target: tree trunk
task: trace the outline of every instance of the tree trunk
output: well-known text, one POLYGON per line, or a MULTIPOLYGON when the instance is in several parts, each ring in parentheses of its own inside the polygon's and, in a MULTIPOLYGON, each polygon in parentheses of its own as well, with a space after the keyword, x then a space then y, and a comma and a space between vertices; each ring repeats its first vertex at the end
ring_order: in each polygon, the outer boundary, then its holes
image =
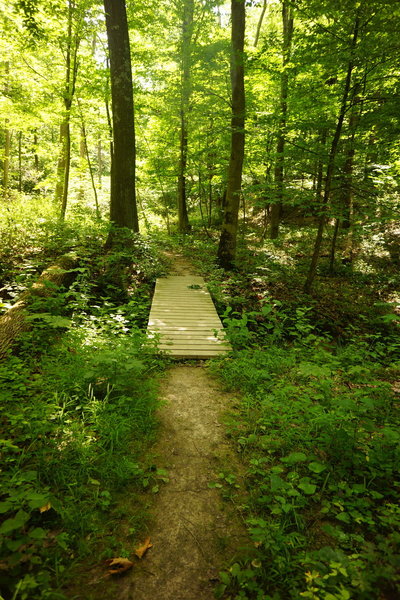
POLYGON ((100 189, 102 189, 102 171, 103 167, 102 154, 102 141, 100 137, 98 140, 97 148, 97 152, 98 172, 98 184, 100 189))
POLYGON ((257 28, 254 43, 254 47, 256 48, 258 44, 260 34, 263 21, 267 9, 268 1, 269 0, 263 0, 263 5, 259 20, 257 26, 257 28))
MULTIPOLYGON (((5 122, 4 136, 5 138, 4 150, 3 169, 3 178, 2 182, 3 186, 3 195, 4 199, 8 199, 9 187, 9 179, 10 163, 11 141, 12 134, 9 128, 9 119, 6 117, 5 122)), ((10 66, 8 60, 5 64, 5 93, 9 92, 8 91, 8 81, 10 66)))
MULTIPOLYGON (((71 146, 70 123, 70 112, 71 106, 68 107, 70 108, 66 108, 66 115, 65 126, 66 124, 64 143, 64 156, 65 158, 64 175, 62 187, 61 208, 60 219, 64 220, 66 212, 68 195, 69 187, 70 165, 71 159, 71 146)), ((66 102, 66 106, 70 103, 66 102)))
POLYGON ((113 149, 111 182, 110 220, 118 228, 129 228, 135 232, 139 231, 136 199, 135 176, 135 162, 136 158, 135 141, 133 90, 128 27, 125 0, 104 0, 110 65, 113 136, 113 149))
POLYGON ((96 214, 97 219, 101 219, 101 215, 99 207, 97 189, 96 190, 95 179, 93 169, 88 148, 87 139, 86 128, 83 114, 80 103, 78 102, 81 120, 81 158, 86 158, 87 162, 93 190, 95 200, 96 214))
POLYGON ((18 133, 18 190, 21 194, 22 190, 22 139, 23 135, 21 130, 18 133))
POLYGON ((335 168, 335 163, 338 146, 341 135, 344 119, 347 108, 348 99, 354 65, 354 55, 358 39, 360 15, 358 9, 355 20, 350 50, 351 51, 350 58, 347 68, 347 72, 339 114, 334 136, 332 142, 328 160, 323 197, 317 233, 312 257, 304 288, 304 293, 310 293, 311 289, 316 273, 316 269, 320 253, 330 197, 333 176, 335 168))
POLYGON ((33 139, 34 147, 34 167, 37 172, 39 169, 39 164, 38 145, 38 139, 37 130, 35 130, 34 133, 34 141, 33 139))
POLYGON ((81 39, 77 29, 73 33, 73 20, 81 18, 76 14, 77 8, 75 0, 68 0, 68 28, 66 52, 66 64, 64 97, 64 116, 63 121, 60 127, 60 134, 61 152, 58 164, 58 176, 55 194, 55 201, 61 201, 60 221, 63 221, 66 213, 69 185, 71 153, 71 141, 70 122, 72 105, 75 91, 78 69, 78 51, 81 39))
POLYGON ((227 188, 223 219, 218 251, 218 261, 224 269, 232 268, 236 254, 238 221, 245 140, 245 100, 244 77, 244 43, 245 21, 245 4, 243 0, 231 0, 232 27, 231 32, 231 41, 232 45, 231 56, 232 115, 231 122, 231 150, 228 171, 227 188))
POLYGON ((275 198, 271 208, 271 217, 270 238, 275 239, 278 237, 284 197, 284 155, 286 140, 287 112, 287 104, 289 79, 287 67, 290 60, 294 22, 292 9, 287 0, 283 0, 282 7, 283 38, 282 49, 283 52, 280 97, 280 113, 276 152, 277 153, 274 172, 275 198))
POLYGON ((64 182, 66 162, 66 144, 67 130, 69 126, 65 119, 61 122, 60 127, 59 141, 60 145, 60 154, 58 159, 57 170, 57 179, 55 191, 55 201, 57 204, 61 203, 63 195, 64 182))
POLYGON ((188 119, 191 90, 191 45, 193 30, 194 0, 184 0, 183 7, 182 27, 181 50, 181 95, 180 118, 180 152, 178 182, 178 226, 179 232, 184 233, 190 231, 190 226, 188 218, 187 207, 186 174, 188 147, 188 119))
POLYGON ((4 132, 5 138, 4 154, 3 167, 3 195, 4 199, 7 199, 9 194, 9 183, 10 163, 11 141, 12 136, 11 131, 8 127, 8 118, 6 121, 6 127, 4 132))
POLYGON ((81 202, 84 198, 84 181, 85 183, 84 173, 86 165, 86 160, 85 143, 84 139, 85 135, 83 131, 83 116, 80 109, 81 125, 80 135, 79 154, 79 174, 80 180, 79 195, 79 199, 81 202))

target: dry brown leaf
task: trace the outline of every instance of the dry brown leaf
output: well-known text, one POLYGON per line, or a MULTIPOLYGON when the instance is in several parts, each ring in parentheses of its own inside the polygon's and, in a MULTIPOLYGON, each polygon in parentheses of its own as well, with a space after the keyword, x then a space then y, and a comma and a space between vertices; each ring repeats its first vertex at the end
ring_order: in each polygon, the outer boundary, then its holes
POLYGON ((49 501, 47 504, 39 508, 39 512, 42 513, 46 512, 52 508, 51 504, 49 501))
POLYGON ((147 550, 153 546, 154 545, 150 542, 150 538, 148 538, 144 541, 143 545, 136 549, 134 553, 140 559, 143 557, 147 550))
POLYGON ((119 575, 124 573, 133 567, 133 563, 127 558, 117 557, 119 558, 108 559, 106 562, 110 568, 109 569, 106 576, 109 575, 119 575))

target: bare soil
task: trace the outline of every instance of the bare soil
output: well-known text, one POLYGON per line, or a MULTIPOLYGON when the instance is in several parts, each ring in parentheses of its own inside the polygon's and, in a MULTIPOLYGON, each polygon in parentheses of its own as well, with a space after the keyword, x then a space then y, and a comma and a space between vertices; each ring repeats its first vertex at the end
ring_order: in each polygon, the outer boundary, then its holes
POLYGON ((222 501, 218 490, 209 488, 209 484, 215 481, 222 464, 232 464, 231 450, 221 427, 220 418, 231 399, 218 386, 201 365, 197 366, 177 365, 170 369, 164 382, 162 395, 166 402, 160 414, 162 429, 156 451, 169 474, 169 481, 161 490, 154 507, 153 516, 148 534, 154 545, 129 578, 126 578, 121 600, 143 600, 157 597, 166 600, 208 600, 214 597, 213 592, 220 568, 229 563, 246 541, 244 530, 232 506, 222 501))

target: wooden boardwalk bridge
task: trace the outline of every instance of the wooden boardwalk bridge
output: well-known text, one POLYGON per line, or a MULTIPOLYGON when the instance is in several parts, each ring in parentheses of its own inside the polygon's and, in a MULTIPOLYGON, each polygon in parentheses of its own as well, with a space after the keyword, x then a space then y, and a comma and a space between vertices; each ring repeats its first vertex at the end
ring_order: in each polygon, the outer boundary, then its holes
POLYGON ((155 333, 160 335, 159 349, 168 353, 175 358, 194 358, 203 359, 217 356, 229 352, 231 348, 230 344, 226 341, 223 327, 202 276, 184 275, 182 276, 170 276, 157 279, 148 325, 148 334, 153 337, 155 333))

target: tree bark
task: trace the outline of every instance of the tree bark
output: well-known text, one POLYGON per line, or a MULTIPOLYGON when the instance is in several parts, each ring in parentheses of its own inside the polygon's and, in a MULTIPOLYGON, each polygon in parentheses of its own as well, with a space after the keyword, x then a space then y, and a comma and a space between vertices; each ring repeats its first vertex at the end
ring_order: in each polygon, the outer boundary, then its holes
POLYGON ((304 287, 304 292, 309 294, 316 274, 316 269, 320 253, 330 197, 336 157, 338 147, 346 111, 355 59, 354 55, 358 40, 360 16, 359 9, 356 14, 350 49, 350 55, 340 109, 334 136, 332 141, 328 160, 323 197, 314 249, 308 273, 304 287))
POLYGON ((231 0, 232 27, 231 32, 231 41, 232 45, 231 56, 232 115, 231 122, 231 145, 230 160, 228 169, 227 188, 223 219, 218 251, 218 262, 225 270, 233 267, 236 254, 238 223, 245 141, 245 100, 244 77, 244 44, 245 22, 245 0, 231 0))
POLYGON ((282 45, 283 56, 282 61, 281 87, 280 92, 280 111, 276 153, 276 159, 274 172, 275 198, 271 206, 271 215, 270 238, 275 239, 278 237, 283 205, 284 195, 284 155, 286 140, 287 114, 287 106, 289 77, 287 67, 290 60, 294 22, 292 9, 287 0, 283 0, 282 7, 283 38, 282 45))
POLYGON ((178 179, 178 226, 179 232, 184 233, 190 230, 187 208, 186 173, 188 150, 188 120, 191 91, 191 44, 193 32, 194 0, 184 0, 183 7, 181 49, 181 95, 180 118, 180 153, 178 179))
POLYGON ((65 141, 68 125, 64 119, 60 125, 59 140, 60 148, 60 152, 57 165, 57 180, 55 190, 55 202, 61 204, 62 199, 63 195, 64 179, 66 160, 66 145, 65 141))
POLYGON ((133 90, 129 38, 125 0, 104 0, 110 65, 113 137, 113 150, 111 176, 110 220, 117 228, 129 228, 135 232, 139 231, 136 199, 135 176, 135 162, 136 158, 134 116, 133 90))

